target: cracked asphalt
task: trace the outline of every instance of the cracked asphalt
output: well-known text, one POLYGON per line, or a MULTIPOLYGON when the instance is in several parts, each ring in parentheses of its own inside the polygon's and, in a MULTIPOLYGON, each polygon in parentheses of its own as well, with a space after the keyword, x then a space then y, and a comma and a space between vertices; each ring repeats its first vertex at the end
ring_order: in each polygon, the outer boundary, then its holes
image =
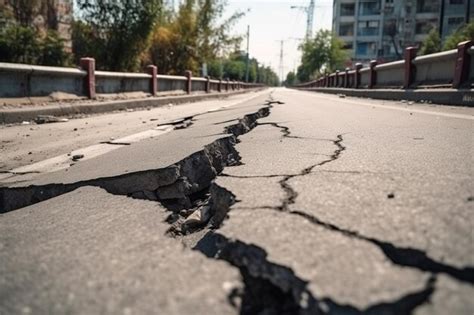
MULTIPOLYGON (((474 281, 473 152, 473 109, 349 98, 283 89, 275 89, 218 110, 197 104, 199 110, 185 115, 169 114, 173 121, 159 121, 160 125, 181 126, 169 132, 123 145, 63 169, 24 174, 11 174, 0 181, 0 314, 117 314, 418 314, 474 314, 474 281)), ((127 136, 144 129, 129 125, 120 135, 127 136)), ((91 146, 97 140, 95 136, 83 143, 91 146)), ((56 146, 47 158, 60 152, 56 146)))

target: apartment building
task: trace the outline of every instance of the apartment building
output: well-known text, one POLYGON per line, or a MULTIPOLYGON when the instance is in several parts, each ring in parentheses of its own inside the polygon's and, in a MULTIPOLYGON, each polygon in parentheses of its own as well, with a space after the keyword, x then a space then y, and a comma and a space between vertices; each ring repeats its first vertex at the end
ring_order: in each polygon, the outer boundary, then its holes
POLYGON ((22 7, 23 3, 18 1, 0 0, 0 27, 5 27, 11 23, 20 23, 24 25, 30 25, 35 27, 39 30, 45 32, 50 29, 57 30, 59 35, 64 41, 64 47, 65 51, 72 52, 71 27, 73 16, 73 0, 42 0, 31 3, 29 9, 22 7), (26 16, 25 12, 30 12, 30 14, 26 16))
POLYGON ((366 64, 371 60, 376 59, 380 61, 390 61, 402 58, 404 48, 410 46, 419 46, 433 28, 442 30, 441 34, 444 38, 463 25, 470 19, 474 17, 474 0, 335 0, 333 11, 333 31, 345 42, 345 47, 349 52, 351 59, 349 66, 359 62, 366 64))

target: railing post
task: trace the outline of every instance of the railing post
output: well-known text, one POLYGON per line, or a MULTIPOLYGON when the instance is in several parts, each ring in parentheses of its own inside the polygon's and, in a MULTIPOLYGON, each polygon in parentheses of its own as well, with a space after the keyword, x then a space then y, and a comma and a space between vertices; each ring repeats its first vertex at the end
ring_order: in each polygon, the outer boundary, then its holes
POLYGON ((328 73, 325 73, 325 78, 324 87, 329 87, 329 77, 328 73))
POLYGON ((185 70, 185 75, 187 79, 186 84, 186 93, 189 94, 192 92, 192 71, 187 70, 186 72, 185 70))
POLYGON ((210 77, 208 76, 204 77, 206 78, 205 89, 206 93, 210 93, 210 77))
POLYGON ((360 63, 356 63, 355 68, 354 86, 355 89, 358 89, 360 85, 361 81, 361 76, 360 71, 362 68, 362 64, 360 63))
POLYGON ((229 91, 229 87, 230 81, 228 77, 226 80, 226 91, 227 93, 229 91))
POLYGON ((369 65, 370 69, 369 85, 368 86, 369 89, 373 89, 377 84, 377 78, 376 69, 375 69, 378 63, 376 60, 372 60, 369 65))
POLYGON ((404 57, 405 63, 405 68, 404 66, 405 72, 404 85, 404 89, 407 89, 414 83, 416 74, 416 68, 412 61, 416 56, 417 52, 417 48, 413 47, 409 47, 405 49, 404 57))
POLYGON ((336 69, 335 82, 335 86, 338 87, 339 85, 339 72, 341 71, 337 70, 336 69))
POLYGON ((345 76, 344 83, 344 87, 347 88, 349 87, 349 72, 350 68, 347 67, 345 70, 345 76))
POLYGON ((219 79, 218 88, 218 92, 222 92, 222 79, 219 79))
POLYGON ((157 90, 157 67, 154 65, 148 65, 147 68, 147 72, 151 75, 150 84, 150 93, 152 96, 156 96, 157 90))
POLYGON ((85 95, 90 99, 94 99, 96 97, 95 80, 95 59, 93 58, 81 58, 80 61, 80 65, 83 70, 87 72, 86 76, 85 76, 83 85, 85 95))
POLYGON ((457 58, 456 60, 454 76, 453 81, 453 88, 458 88, 462 87, 464 83, 468 80, 471 63, 471 57, 469 53, 470 49, 474 45, 474 41, 466 41, 458 44, 457 58))

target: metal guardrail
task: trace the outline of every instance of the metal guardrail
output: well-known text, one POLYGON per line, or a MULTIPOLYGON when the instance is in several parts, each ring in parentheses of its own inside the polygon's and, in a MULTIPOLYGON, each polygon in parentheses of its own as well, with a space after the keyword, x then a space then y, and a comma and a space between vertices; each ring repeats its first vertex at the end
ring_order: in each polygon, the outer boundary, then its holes
POLYGON ((364 67, 360 64, 357 64, 355 69, 348 69, 326 74, 322 77, 316 80, 297 85, 294 87, 303 89, 318 88, 355 88, 353 89, 366 88, 370 89, 379 88, 401 88, 408 89, 420 87, 425 87, 450 86, 455 89, 466 87, 470 88, 474 82, 474 41, 467 41, 458 44, 457 49, 421 56, 416 56, 417 48, 410 47, 405 50, 405 56, 404 60, 381 64, 377 64, 377 61, 371 61, 369 67, 364 67))
POLYGON ((153 66, 147 66, 148 73, 137 73, 102 71, 95 71, 95 60, 91 58, 81 58, 81 67, 75 68, 40 66, 24 64, 6 63, 0 63, 0 97, 22 97, 47 96, 54 92, 60 92, 95 98, 97 93, 106 93, 143 92, 155 95, 159 92, 168 91, 180 91, 184 93, 201 92, 208 93, 212 91, 217 91, 221 92, 260 87, 264 85, 257 84, 197 77, 193 77, 191 72, 187 71, 185 76, 157 74, 157 68, 153 66))

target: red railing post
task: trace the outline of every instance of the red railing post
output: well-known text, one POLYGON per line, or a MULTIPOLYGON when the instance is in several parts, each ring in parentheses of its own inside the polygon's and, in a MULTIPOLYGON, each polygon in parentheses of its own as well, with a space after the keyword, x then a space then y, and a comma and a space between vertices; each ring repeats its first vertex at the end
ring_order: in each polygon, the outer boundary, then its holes
POLYGON ((349 70, 351 69, 347 68, 345 69, 344 82, 344 87, 347 88, 349 87, 349 70))
POLYGON ((377 84, 377 78, 376 69, 375 69, 378 63, 376 60, 372 60, 369 65, 370 69, 370 75, 368 87, 369 89, 373 89, 377 84))
POLYGON ((404 57, 405 63, 405 68, 404 66, 405 71, 404 84, 403 88, 407 89, 415 82, 416 72, 416 68, 412 61, 416 56, 417 52, 417 48, 413 47, 409 47, 405 49, 404 57))
POLYGON ((453 88, 459 88, 463 86, 465 82, 469 79, 469 74, 471 63, 471 57, 469 53, 470 49, 474 45, 474 41, 466 41, 458 44, 457 49, 458 49, 454 75, 453 82, 453 88))
POLYGON ((206 93, 210 93, 210 77, 208 76, 206 76, 205 89, 206 93))
POLYGON ((185 75, 187 79, 186 84, 186 93, 189 94, 192 92, 192 71, 187 70, 186 72, 185 70, 185 75))
POLYGON ((80 61, 80 65, 83 70, 87 73, 84 79, 83 83, 84 93, 89 99, 93 99, 96 97, 95 78, 95 59, 93 58, 81 58, 80 61))
POLYGON ((147 68, 147 72, 151 75, 150 84, 150 93, 152 96, 156 96, 157 90, 157 67, 154 65, 148 65, 147 68))
POLYGON ((355 68, 354 86, 355 89, 358 89, 360 85, 361 81, 361 76, 360 71, 362 68, 362 64, 360 63, 356 63, 355 68))

